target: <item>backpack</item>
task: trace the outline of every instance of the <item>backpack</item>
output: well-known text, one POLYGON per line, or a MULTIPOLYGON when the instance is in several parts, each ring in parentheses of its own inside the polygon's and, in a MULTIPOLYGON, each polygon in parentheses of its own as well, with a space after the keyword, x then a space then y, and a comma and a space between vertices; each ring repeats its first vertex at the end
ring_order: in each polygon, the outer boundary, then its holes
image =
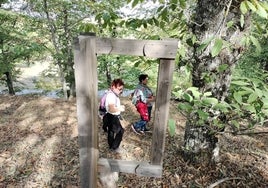
POLYGON ((104 113, 106 113, 107 112, 105 106, 106 99, 108 92, 107 92, 101 97, 99 105, 99 112, 104 113))
POLYGON ((141 94, 142 91, 138 89, 137 89, 133 92, 132 99, 132 105, 133 103, 136 107, 137 104, 141 99, 142 92, 141 94))

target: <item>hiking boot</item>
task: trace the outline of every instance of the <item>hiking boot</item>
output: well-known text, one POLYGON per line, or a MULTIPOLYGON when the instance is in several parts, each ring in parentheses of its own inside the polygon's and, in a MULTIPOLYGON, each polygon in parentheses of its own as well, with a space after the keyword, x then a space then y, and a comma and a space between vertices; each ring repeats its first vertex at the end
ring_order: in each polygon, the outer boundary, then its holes
POLYGON ((152 133, 151 129, 149 129, 145 128, 144 131, 146 133, 152 133))
POLYGON ((136 129, 134 125, 131 125, 131 129, 135 132, 133 133, 140 134, 144 134, 144 132, 136 129))
POLYGON ((142 131, 147 132, 151 130, 146 128, 142 131))
POLYGON ((136 127, 135 129, 134 124, 132 124, 131 127, 133 131, 137 134, 140 134, 138 130, 136 130, 136 127))

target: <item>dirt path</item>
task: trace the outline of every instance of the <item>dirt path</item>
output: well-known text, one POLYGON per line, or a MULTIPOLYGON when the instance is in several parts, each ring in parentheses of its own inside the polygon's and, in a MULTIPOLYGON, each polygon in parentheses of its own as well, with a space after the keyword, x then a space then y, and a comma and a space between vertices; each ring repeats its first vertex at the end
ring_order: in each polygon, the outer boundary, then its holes
POLYGON ((47 62, 38 62, 30 66, 22 67, 20 69, 22 73, 18 79, 18 83, 19 81, 25 88, 30 89, 34 89, 35 87, 34 81, 37 80, 41 73, 49 67, 49 63, 47 62))
MULTIPOLYGON (((47 62, 38 62, 34 64, 29 66, 18 66, 18 68, 21 72, 21 76, 20 74, 19 76, 13 84, 14 88, 17 88, 31 90, 35 89, 35 82, 40 78, 40 74, 49 67, 49 63, 47 62)), ((0 85, 0 94, 2 90, 3 91, 7 90, 7 88, 4 83, 4 85, 0 85)))

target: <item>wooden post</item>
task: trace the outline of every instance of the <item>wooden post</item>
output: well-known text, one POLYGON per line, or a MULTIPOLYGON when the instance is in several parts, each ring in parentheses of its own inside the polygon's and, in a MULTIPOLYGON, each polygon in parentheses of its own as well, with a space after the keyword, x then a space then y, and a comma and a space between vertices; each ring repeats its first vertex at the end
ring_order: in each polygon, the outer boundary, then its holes
POLYGON ((154 124, 151 154, 151 161, 152 165, 162 165, 164 154, 164 149, 166 132, 169 112, 169 104, 171 93, 172 82, 173 78, 174 64, 174 59, 160 59, 160 63, 158 73, 158 83, 157 87, 156 100, 154 116, 154 124))
POLYGON ((178 45, 176 40, 164 40, 160 41, 146 40, 116 39, 98 38, 92 35, 87 35, 79 36, 77 41, 75 41, 74 48, 75 74, 76 89, 78 130, 79 142, 80 175, 82 188, 93 188, 97 187, 98 171, 98 166, 102 170, 112 172, 117 172, 134 173, 141 176, 158 177, 162 177, 162 166, 164 151, 165 137, 167 125, 169 109, 169 104, 172 81, 172 77, 174 66, 174 61, 176 54, 178 45), (98 160, 99 155, 98 146, 98 121, 97 112, 98 108, 97 87, 97 61, 96 54, 115 54, 141 56, 156 58, 160 58, 160 62, 158 74, 157 98, 155 108, 153 137, 151 155, 151 164, 145 162, 125 161, 104 159, 98 160))
POLYGON ((132 161, 120 160, 110 159, 100 158, 98 163, 99 167, 99 171, 103 173, 104 171, 109 172, 119 172, 130 173, 135 174, 139 176, 156 177, 160 178, 162 175, 162 166, 160 165, 152 165, 147 162, 136 161, 132 161))
POLYGON ((74 47, 75 77, 76 88, 77 98, 76 96, 77 102, 78 130, 79 150, 80 167, 81 188, 97 188, 97 179, 98 171, 97 173, 98 150, 98 130, 97 126, 98 122, 97 113, 97 70, 96 45, 96 36, 88 36, 84 35, 79 37, 74 47))

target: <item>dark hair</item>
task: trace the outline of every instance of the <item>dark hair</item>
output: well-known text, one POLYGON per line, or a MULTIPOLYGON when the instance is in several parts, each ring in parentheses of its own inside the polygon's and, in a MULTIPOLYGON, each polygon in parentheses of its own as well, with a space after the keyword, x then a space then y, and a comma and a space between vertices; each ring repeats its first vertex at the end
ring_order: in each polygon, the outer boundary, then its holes
POLYGON ((121 86, 123 85, 124 87, 124 83, 122 79, 115 79, 113 80, 111 85, 116 87, 121 86))
POLYGON ((146 74, 143 74, 139 75, 139 82, 141 82, 147 78, 148 78, 148 75, 146 74))

